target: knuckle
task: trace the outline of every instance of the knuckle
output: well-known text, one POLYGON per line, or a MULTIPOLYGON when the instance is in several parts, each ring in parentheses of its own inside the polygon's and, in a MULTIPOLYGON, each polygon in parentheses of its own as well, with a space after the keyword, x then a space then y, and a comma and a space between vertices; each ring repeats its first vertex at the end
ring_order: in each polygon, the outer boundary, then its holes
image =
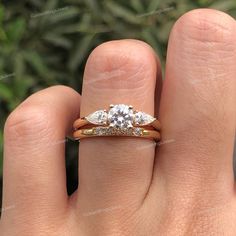
POLYGON ((183 15, 175 24, 173 32, 181 33, 183 38, 194 40, 201 42, 213 42, 217 43, 226 42, 233 42, 232 34, 235 30, 235 23, 234 19, 227 14, 216 10, 208 9, 196 9, 198 10, 193 10, 183 15))
POLYGON ((123 86, 128 87, 140 86, 142 81, 146 80, 149 78, 155 78, 154 74, 156 73, 156 58, 154 53, 151 47, 145 43, 137 40, 117 40, 104 43, 95 48, 89 57, 87 63, 85 71, 85 83, 88 83, 87 79, 95 86, 109 88, 113 87, 118 88, 123 86), (134 84, 134 79, 138 83, 134 84))
POLYGON ((37 107, 28 106, 26 107, 22 106, 21 108, 18 108, 11 113, 7 119, 7 120, 5 124, 4 131, 5 135, 12 140, 21 139, 25 137, 34 136, 45 133, 49 130, 48 118, 49 114, 44 108, 39 106, 37 107))
POLYGON ((57 91, 62 93, 60 94, 65 94, 69 93, 70 94, 75 94, 73 95, 78 96, 78 94, 76 90, 68 86, 64 85, 55 85, 48 88, 56 90, 59 90, 57 91))

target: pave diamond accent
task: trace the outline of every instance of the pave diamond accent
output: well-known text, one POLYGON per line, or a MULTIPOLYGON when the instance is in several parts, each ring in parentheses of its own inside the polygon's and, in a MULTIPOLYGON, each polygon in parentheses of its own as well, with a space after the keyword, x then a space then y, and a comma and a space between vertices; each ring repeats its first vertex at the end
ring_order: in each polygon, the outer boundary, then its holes
POLYGON ((134 115, 133 111, 131 107, 123 104, 118 104, 120 105, 115 105, 111 108, 110 109, 108 113, 108 120, 110 127, 112 127, 124 130, 125 129, 131 128, 133 127, 132 122, 133 124, 133 119, 134 115))
POLYGON ((143 133, 142 134, 143 130, 142 128, 136 128, 133 130, 133 134, 136 136, 141 136, 143 133))
POLYGON ((98 125, 103 125, 107 124, 107 112, 106 112, 103 110, 98 110, 91 114, 86 117, 85 117, 90 123, 98 125))
POLYGON ((135 125, 139 125, 142 126, 147 125, 151 123, 156 120, 155 118, 148 114, 143 112, 137 112, 136 114, 135 112, 134 119, 134 123, 135 125))
POLYGON ((134 135, 135 136, 142 136, 143 134, 143 129, 141 128, 137 128, 135 127, 127 129, 122 129, 110 127, 95 127, 93 130, 94 134, 98 135, 99 136, 118 136, 116 135, 130 136, 134 135))
POLYGON ((106 132, 106 130, 102 127, 98 127, 94 128, 94 134, 98 135, 101 136, 99 135, 104 135, 106 132))

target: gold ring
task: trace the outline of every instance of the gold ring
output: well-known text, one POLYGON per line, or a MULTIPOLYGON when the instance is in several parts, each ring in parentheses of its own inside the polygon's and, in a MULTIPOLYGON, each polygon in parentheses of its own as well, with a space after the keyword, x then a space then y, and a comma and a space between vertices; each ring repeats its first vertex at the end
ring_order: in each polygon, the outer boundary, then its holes
POLYGON ((140 137, 153 139, 158 140, 160 139, 160 133, 158 132, 161 128, 160 123, 156 118, 144 112, 134 110, 133 106, 121 104, 116 105, 110 105, 109 110, 99 110, 92 113, 85 117, 77 119, 74 123, 73 126, 75 130, 74 134, 74 138, 79 139, 87 137, 102 136, 119 136, 140 137))
POLYGON ((125 131, 124 130, 114 129, 110 127, 92 127, 94 128, 86 129, 80 129, 74 132, 74 138, 77 140, 84 138, 95 137, 109 137, 113 136, 130 137, 145 138, 150 139, 154 139, 156 142, 160 140, 160 133, 157 131, 153 130, 149 130, 142 128, 136 127, 132 129, 129 129, 125 131))
POLYGON ((128 106, 123 104, 118 104, 120 105, 110 105, 110 107, 109 111, 105 110, 98 110, 87 116, 76 120, 73 125, 74 129, 78 129, 87 125, 108 125, 111 127, 123 128, 127 128, 135 126, 150 126, 157 130, 160 130, 161 126, 159 121, 157 119, 150 115, 146 113, 138 111, 134 111, 132 106, 128 106))

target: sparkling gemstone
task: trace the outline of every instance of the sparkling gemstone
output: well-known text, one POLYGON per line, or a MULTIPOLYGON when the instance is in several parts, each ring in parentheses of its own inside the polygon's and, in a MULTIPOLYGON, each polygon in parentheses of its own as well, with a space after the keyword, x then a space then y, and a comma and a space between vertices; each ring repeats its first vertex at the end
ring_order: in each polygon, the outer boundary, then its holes
POLYGON ((142 134, 143 129, 141 128, 136 128, 133 130, 133 134, 136 136, 141 136, 142 134))
POLYGON ((143 112, 138 112, 136 113, 135 113, 134 117, 134 121, 135 125, 147 125, 151 123, 156 119, 150 115, 143 112))
POLYGON ((95 130, 95 134, 100 135, 105 135, 106 133, 106 129, 102 127, 96 127, 95 130))
POLYGON ((114 128, 110 127, 106 127, 106 135, 114 135, 115 133, 115 132, 114 128))
POLYGON ((133 127, 132 122, 133 124, 133 110, 129 106, 122 104, 118 104, 120 105, 114 105, 114 107, 110 108, 109 112, 108 113, 108 121, 111 127, 117 128, 120 129, 125 129, 133 127))
POLYGON ((107 122, 107 113, 103 110, 99 110, 95 112, 86 117, 86 118, 90 123, 98 125, 106 124, 107 122))
POLYGON ((95 127, 94 129, 94 133, 100 136, 111 135, 115 134, 114 131, 115 130, 111 127, 95 127))

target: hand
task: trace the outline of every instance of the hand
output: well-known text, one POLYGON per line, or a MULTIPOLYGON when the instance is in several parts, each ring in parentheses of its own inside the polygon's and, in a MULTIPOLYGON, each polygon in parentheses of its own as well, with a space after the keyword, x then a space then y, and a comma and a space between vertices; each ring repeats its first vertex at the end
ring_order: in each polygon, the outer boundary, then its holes
POLYGON ((72 236, 182 236, 236 235, 236 201, 232 161, 236 121, 236 21, 224 13, 213 10, 195 10, 186 14, 177 21, 170 35, 166 68, 166 76, 162 89, 161 68, 159 61, 151 47, 143 42, 135 40, 122 40, 105 43, 95 49, 90 56, 85 69, 82 100, 78 93, 70 88, 62 86, 57 86, 46 89, 31 96, 25 101, 10 115, 5 127, 3 209, 0 224, 1 236, 29 235, 72 236), (94 138, 82 140, 79 152, 79 188, 71 197, 67 197, 64 146, 63 140, 70 130, 75 119, 112 104, 124 103, 151 114, 157 113, 162 126, 162 139, 155 150, 154 141, 131 138, 94 138))

